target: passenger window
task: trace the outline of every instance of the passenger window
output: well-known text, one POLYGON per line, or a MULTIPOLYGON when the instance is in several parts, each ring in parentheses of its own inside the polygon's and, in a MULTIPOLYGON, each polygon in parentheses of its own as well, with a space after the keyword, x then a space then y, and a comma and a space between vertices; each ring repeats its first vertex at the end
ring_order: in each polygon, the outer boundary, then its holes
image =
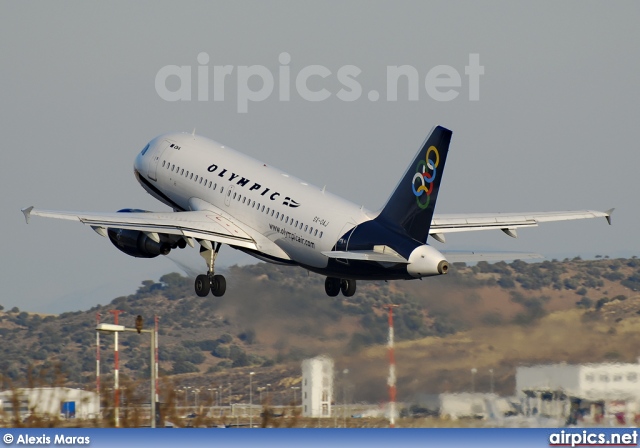
POLYGON ((165 167, 165 161, 163 161, 162 167, 165 167))
POLYGON ((194 180, 197 182, 198 180, 198 176, 196 175, 194 180))
POLYGON ((184 169, 182 169, 180 173, 182 175, 184 175, 184 169))
POLYGON ((220 192, 221 193, 223 193, 224 189, 224 187, 221 187, 220 192))
POLYGON ((301 231, 303 228, 303 224, 301 221, 299 229, 300 227, 301 231))
POLYGON ((193 173, 191 173, 190 179, 193 179, 193 173))
POLYGON ((233 198, 234 200, 236 197, 237 193, 234 193, 233 198))
POLYGON ((308 228, 308 224, 306 227, 305 225, 304 231, 306 232, 308 228))
POLYGON ((242 202, 245 203, 246 201, 246 197, 244 197, 242 202))
MULTIPOLYGON (((280 212, 277 212, 275 217, 277 218, 275 219, 278 219, 280 214, 278 213, 280 212)), ((273 217, 273 212, 272 215, 273 217)))
POLYGON ((321 231, 319 236, 321 239, 323 235, 323 231, 321 231))
POLYGON ((264 212, 265 208, 265 207, 263 204, 261 211, 264 212))
POLYGON ((295 226, 297 227, 298 226, 298 222, 296 219, 295 226))
MULTIPOLYGON (((255 208, 255 201, 252 201, 252 208, 255 208)), ((258 203, 258 207, 259 209, 259 205, 258 203)))
POLYGON ((175 164, 173 164, 171 168, 172 173, 173 172, 175 167, 175 164))
POLYGON ((316 228, 314 235, 315 236, 317 236, 318 232, 318 231, 316 228))

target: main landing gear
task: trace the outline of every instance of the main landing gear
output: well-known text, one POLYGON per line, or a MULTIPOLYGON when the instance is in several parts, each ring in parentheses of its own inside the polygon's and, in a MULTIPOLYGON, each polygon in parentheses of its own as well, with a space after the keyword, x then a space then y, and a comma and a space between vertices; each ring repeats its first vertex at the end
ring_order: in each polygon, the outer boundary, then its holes
POLYGON ((354 295, 356 291, 356 279, 341 279, 333 277, 327 277, 325 281, 325 290, 327 295, 331 297, 335 297, 341 292, 346 297, 350 297, 354 295))
POLYGON ((206 260, 208 267, 208 273, 199 275, 196 277, 195 284, 195 291, 198 296, 203 297, 207 296, 210 291, 215 297, 222 297, 226 291, 226 280, 224 276, 214 274, 214 263, 221 246, 221 243, 217 243, 214 248, 209 243, 210 249, 203 245, 200 247, 200 255, 206 260))

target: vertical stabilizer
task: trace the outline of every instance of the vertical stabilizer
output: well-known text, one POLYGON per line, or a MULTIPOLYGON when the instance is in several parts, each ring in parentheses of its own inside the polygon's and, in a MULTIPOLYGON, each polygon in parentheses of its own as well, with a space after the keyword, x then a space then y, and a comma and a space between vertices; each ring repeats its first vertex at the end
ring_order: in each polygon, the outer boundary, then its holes
POLYGON ((377 219, 388 225, 400 226, 413 238, 423 243, 426 241, 434 211, 452 134, 450 130, 437 125, 432 131, 423 144, 411 165, 409 167, 377 219))

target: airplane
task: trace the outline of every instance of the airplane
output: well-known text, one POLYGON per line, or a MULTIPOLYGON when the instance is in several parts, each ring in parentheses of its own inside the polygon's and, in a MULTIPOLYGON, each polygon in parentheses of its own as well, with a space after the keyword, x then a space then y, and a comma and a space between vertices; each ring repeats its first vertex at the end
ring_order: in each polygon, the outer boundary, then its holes
MULTIPOLYGON (((209 139, 192 133, 168 133, 152 139, 137 156, 134 163, 134 175, 144 190, 171 208, 173 212, 156 212, 127 208, 114 213, 92 213, 36 209, 32 206, 22 210, 28 224, 31 216, 37 216, 78 221, 89 226, 100 235, 107 238, 121 251, 133 257, 150 258, 169 254, 171 250, 198 244, 200 253, 207 263, 207 273, 196 276, 194 288, 197 296, 223 296, 226 291, 226 277, 215 273, 215 262, 221 246, 225 244, 267 262, 296 266, 326 276, 325 291, 328 296, 354 296, 357 280, 407 280, 447 274, 450 261, 475 261, 492 258, 485 254, 444 254, 426 242, 429 236, 444 244, 446 233, 498 229, 515 238, 517 228, 532 227, 544 222, 604 217, 610 225, 612 209, 604 212, 589 210, 553 212, 507 213, 434 214, 452 134, 450 130, 436 125, 431 131, 381 211, 373 212, 209 139)), ((517 257, 497 253, 497 259, 513 259, 517 257)))

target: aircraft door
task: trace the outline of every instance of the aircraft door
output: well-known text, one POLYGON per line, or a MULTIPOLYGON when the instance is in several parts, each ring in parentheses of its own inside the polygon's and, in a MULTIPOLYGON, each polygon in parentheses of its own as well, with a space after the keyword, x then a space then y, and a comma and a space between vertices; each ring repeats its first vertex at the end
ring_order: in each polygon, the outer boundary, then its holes
POLYGON ((227 190, 227 192, 225 198, 225 204, 227 207, 230 206, 230 203, 234 188, 234 185, 231 185, 227 190))
POLYGON ((157 180, 157 172, 158 166, 163 154, 169 147, 172 143, 167 140, 165 140, 157 146, 157 148, 150 156, 149 162, 148 177, 153 180, 157 180))
MULTIPOLYGON (((340 237, 334 246, 334 250, 339 251, 348 251, 348 247, 350 238, 354 231, 357 227, 357 224, 352 222, 347 222, 343 227, 340 233, 340 237)), ((336 258, 337 261, 348 265, 349 261, 346 259, 336 258)))

